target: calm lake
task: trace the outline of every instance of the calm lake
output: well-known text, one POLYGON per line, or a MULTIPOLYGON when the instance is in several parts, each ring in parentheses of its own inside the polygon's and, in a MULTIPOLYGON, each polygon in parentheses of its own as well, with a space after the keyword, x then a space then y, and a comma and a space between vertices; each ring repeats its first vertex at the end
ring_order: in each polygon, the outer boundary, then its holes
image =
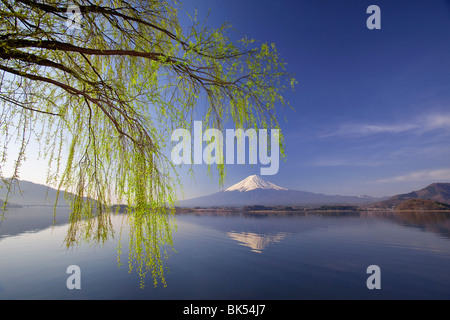
POLYGON ((145 288, 141 289, 139 275, 135 272, 128 273, 128 232, 120 231, 125 215, 115 215, 110 218, 117 233, 103 244, 83 243, 67 250, 64 241, 68 227, 66 221, 67 209, 59 208, 57 214, 57 224, 51 227, 53 210, 44 206, 9 209, 0 225, 0 299, 256 299, 450 299, 450 215, 446 213, 321 213, 295 214, 251 214, 247 213, 227 214, 206 213, 198 214, 176 214, 173 219, 177 227, 173 232, 173 251, 163 261, 167 286, 153 286, 151 276, 147 276, 145 288), (79 265, 81 272, 81 290, 69 290, 65 283, 70 275, 65 272, 69 265, 79 265), (381 289, 369 290, 365 284, 369 275, 366 271, 369 265, 378 265, 381 271, 381 289), (121 258, 123 265, 118 266, 118 242, 123 243, 121 258))

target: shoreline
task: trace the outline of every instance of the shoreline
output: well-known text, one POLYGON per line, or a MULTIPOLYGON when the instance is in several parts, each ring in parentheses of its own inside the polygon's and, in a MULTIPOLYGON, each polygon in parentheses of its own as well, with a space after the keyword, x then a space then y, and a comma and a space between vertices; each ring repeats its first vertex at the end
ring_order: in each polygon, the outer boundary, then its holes
POLYGON ((175 213, 210 213, 214 212, 221 213, 219 212, 228 213, 273 213, 271 214, 280 213, 290 213, 294 214, 305 213, 369 213, 378 212, 383 213, 387 212, 392 213, 406 213, 410 212, 417 213, 450 213, 450 210, 439 210, 417 209, 400 210, 388 208, 360 209, 351 210, 331 210, 309 209, 278 210, 244 210, 240 208, 203 208, 199 209, 189 208, 176 208, 175 213))

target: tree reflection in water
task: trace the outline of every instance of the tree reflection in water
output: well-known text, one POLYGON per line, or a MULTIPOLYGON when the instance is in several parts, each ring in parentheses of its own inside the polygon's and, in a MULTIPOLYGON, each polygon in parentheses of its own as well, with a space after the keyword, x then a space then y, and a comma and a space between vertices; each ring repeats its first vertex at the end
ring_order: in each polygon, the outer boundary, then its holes
POLYGON ((122 260, 122 249, 124 237, 123 232, 124 228, 128 228, 128 273, 137 272, 140 278, 140 287, 144 289, 146 281, 146 276, 150 273, 154 287, 160 283, 166 288, 164 260, 166 260, 173 249, 173 244, 172 233, 175 228, 173 216, 174 211, 166 208, 157 209, 148 207, 144 208, 125 209, 126 212, 98 210, 91 203, 85 202, 84 206, 71 211, 69 221, 69 227, 65 239, 65 244, 66 248, 71 248, 82 243, 104 244, 115 235, 114 227, 111 220, 112 215, 123 215, 122 224, 120 228, 120 235, 119 244, 117 248, 118 254, 118 266, 123 265, 122 260))
MULTIPOLYGON (((65 241, 67 248, 72 247, 82 242, 97 243, 104 243, 110 238, 115 236, 114 227, 110 217, 114 215, 122 215, 122 225, 120 231, 120 239, 118 249, 118 265, 122 265, 122 252, 123 240, 128 239, 128 266, 129 272, 137 272, 140 278, 140 287, 144 289, 147 275, 151 275, 154 287, 161 283, 165 288, 166 284, 164 262, 174 249, 172 235, 175 228, 174 210, 169 210, 165 208, 158 209, 149 207, 138 207, 133 209, 117 210, 107 212, 103 210, 98 211, 94 205, 86 202, 84 206, 71 211, 69 225, 65 241), (128 228, 128 237, 123 234, 124 228, 128 228)), ((314 215, 323 219, 331 218, 348 219, 363 219, 372 218, 389 220, 394 223, 413 227, 438 234, 443 237, 450 238, 450 212, 427 212, 361 211, 359 212, 314 212, 262 213, 236 212, 222 215, 241 215, 245 217, 260 218, 271 216, 285 217, 314 215)), ((255 250, 260 253, 267 244, 281 240, 287 233, 280 233, 267 238, 268 235, 260 235, 256 238, 255 233, 239 233, 227 231, 226 234, 255 250), (264 237, 265 241, 258 241, 264 237)), ((202 215, 218 215, 213 212, 203 212, 202 215)), ((200 213, 190 212, 195 215, 200 213)))

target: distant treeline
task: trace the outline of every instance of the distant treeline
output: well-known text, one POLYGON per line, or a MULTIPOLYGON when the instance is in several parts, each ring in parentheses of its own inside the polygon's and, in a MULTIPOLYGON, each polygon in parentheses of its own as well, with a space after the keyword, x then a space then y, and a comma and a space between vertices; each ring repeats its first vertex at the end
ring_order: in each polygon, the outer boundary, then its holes
POLYGON ((359 207, 350 205, 326 205, 325 206, 321 206, 317 209, 319 210, 330 211, 357 211, 361 210, 359 207))
POLYGON ((345 205, 325 205, 317 207, 303 207, 281 206, 272 206, 254 205, 246 206, 242 207, 242 211, 356 211, 361 210, 358 206, 345 205))

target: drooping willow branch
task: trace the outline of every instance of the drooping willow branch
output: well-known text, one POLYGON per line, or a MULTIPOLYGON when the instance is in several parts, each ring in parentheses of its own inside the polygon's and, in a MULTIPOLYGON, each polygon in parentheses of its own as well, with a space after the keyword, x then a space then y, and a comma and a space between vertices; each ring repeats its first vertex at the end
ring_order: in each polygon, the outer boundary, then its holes
MULTIPOLYGON (((124 1, 102 0, 75 1, 82 14, 82 29, 69 31, 66 24, 69 1, 0 0, 0 136, 4 138, 0 152, 0 178, 6 181, 2 165, 7 163, 9 143, 14 135, 21 146, 11 177, 19 178, 19 168, 25 157, 25 150, 32 133, 49 161, 48 181, 73 194, 71 227, 67 240, 71 244, 82 231, 98 240, 107 236, 110 223, 101 214, 113 203, 125 203, 129 206, 132 240, 130 248, 140 270, 146 270, 145 265, 155 263, 150 268, 152 274, 161 276, 160 263, 142 256, 148 253, 157 260, 162 256, 156 250, 161 243, 156 238, 161 231, 163 243, 170 243, 166 220, 160 219, 176 202, 176 167, 167 159, 168 137, 173 127, 190 128, 195 116, 202 115, 204 123, 220 128, 230 118, 237 127, 254 126, 278 126, 276 111, 287 104, 282 92, 296 82, 286 71, 285 64, 273 44, 257 44, 246 38, 233 43, 228 36, 229 25, 213 29, 201 26, 195 17, 187 30, 180 24, 178 17, 181 6, 178 1, 134 0, 124 1), (95 233, 92 224, 83 224, 98 217, 95 233)), ((219 181, 223 183, 224 169, 218 165, 220 176, 219 181)))

